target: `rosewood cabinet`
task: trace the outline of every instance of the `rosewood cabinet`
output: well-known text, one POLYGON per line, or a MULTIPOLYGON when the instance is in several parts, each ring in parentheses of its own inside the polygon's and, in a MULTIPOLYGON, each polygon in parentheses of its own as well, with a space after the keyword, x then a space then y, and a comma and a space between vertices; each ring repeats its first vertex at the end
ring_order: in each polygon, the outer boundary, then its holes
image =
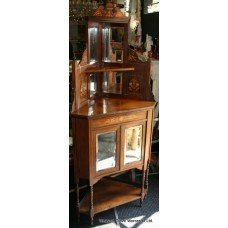
POLYGON ((134 100, 110 98, 102 98, 92 101, 72 113, 74 139, 75 145, 75 172, 77 186, 80 179, 87 179, 91 190, 82 201, 79 205, 79 197, 78 199, 78 213, 87 213, 93 217, 93 214, 119 205, 124 203, 139 199, 143 200, 147 190, 147 185, 145 185, 149 162, 152 129, 153 109, 155 103, 150 101, 134 100), (136 168, 143 172, 142 184, 137 187, 133 184, 120 183, 116 180, 103 178, 115 174, 128 170, 136 168), (98 198, 106 195, 106 205, 104 199, 98 198), (116 195, 116 188, 121 187, 116 195), (104 205, 99 204, 101 199, 104 205), (129 188, 133 192, 129 194, 129 188), (126 197, 126 199, 122 201, 119 200, 126 197))
POLYGON ((150 143, 153 113, 154 102, 137 100, 120 99, 110 98, 99 98, 94 104, 94 101, 73 112, 72 111, 73 131, 75 136, 76 164, 76 176, 79 178, 89 179, 89 186, 94 184, 103 177, 115 173, 134 168, 138 168, 142 170, 143 166, 147 165, 149 154, 150 143))
POLYGON ((94 214, 134 200, 140 199, 141 204, 145 197, 148 187, 148 171, 151 146, 153 120, 155 103, 152 98, 150 79, 150 62, 142 62, 137 58, 137 53, 130 49, 127 43, 128 25, 129 19, 123 15, 119 9, 108 1, 106 7, 101 6, 95 11, 94 16, 89 18, 88 27, 88 31, 87 48, 80 63, 74 61, 72 64, 73 84, 73 89, 74 98, 71 115, 73 134, 74 162, 76 190, 77 196, 77 214, 84 213, 89 215, 92 222, 94 214), (141 184, 121 182, 113 177, 119 174, 136 168, 142 172, 141 184), (89 190, 81 201, 79 195, 79 185, 81 180, 86 180, 89 190))

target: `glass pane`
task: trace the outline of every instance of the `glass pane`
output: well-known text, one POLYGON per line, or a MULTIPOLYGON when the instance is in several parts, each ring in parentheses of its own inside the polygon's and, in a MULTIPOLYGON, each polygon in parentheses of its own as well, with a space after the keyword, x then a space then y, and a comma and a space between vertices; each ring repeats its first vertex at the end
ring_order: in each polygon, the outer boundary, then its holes
POLYGON ((98 134, 96 136, 96 171, 104 170, 107 169, 112 168, 116 166, 116 132, 108 132, 110 133, 98 134))
POLYGON ((118 72, 108 72, 110 73, 105 72, 103 75, 103 84, 102 82, 103 92, 106 93, 110 93, 121 94, 122 92, 122 73, 118 72))
POLYGON ((113 62, 122 63, 123 61, 123 42, 124 32, 124 28, 120 27, 106 27, 102 29, 103 51, 103 61, 106 62, 113 62))
POLYGON ((97 89, 97 85, 96 78, 95 74, 90 74, 90 86, 89 84, 90 90, 90 97, 91 97, 96 93, 97 89))
POLYGON ((90 50, 89 63, 93 63, 97 61, 97 42, 98 28, 94 27, 88 29, 89 33, 89 48, 90 50))
POLYGON ((125 130, 125 143, 124 160, 124 164, 125 164, 141 160, 142 146, 142 125, 138 126, 131 127, 125 130))

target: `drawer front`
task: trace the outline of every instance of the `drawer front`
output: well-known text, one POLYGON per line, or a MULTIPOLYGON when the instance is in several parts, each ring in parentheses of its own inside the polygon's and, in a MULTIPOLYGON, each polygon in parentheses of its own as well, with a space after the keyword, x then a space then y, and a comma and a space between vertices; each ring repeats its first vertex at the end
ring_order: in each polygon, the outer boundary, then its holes
POLYGON ((131 121, 147 119, 147 111, 143 111, 139 112, 130 113, 123 115, 123 114, 119 116, 114 116, 105 118, 97 119, 91 121, 91 127, 94 128, 111 125, 114 125, 127 122, 131 122, 131 121))

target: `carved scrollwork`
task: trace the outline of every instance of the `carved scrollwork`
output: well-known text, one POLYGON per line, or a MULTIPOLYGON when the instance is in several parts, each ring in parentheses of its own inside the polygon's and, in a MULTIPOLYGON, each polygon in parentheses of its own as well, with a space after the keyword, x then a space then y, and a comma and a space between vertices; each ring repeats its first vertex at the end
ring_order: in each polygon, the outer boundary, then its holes
POLYGON ((106 6, 107 7, 101 6, 99 6, 95 12, 94 11, 93 16, 110 17, 127 18, 115 4, 111 3, 111 1, 107 1, 106 6))
POLYGON ((83 53, 81 62, 80 63, 80 67, 84 67, 83 66, 87 65, 87 60, 88 62, 87 57, 87 45, 86 48, 83 53))
POLYGON ((126 17, 120 9, 121 8, 117 7, 115 8, 115 12, 114 16, 119 18, 123 18, 126 17))
POLYGON ((112 9, 109 9, 105 11, 103 15, 103 16, 108 17, 114 17, 114 13, 113 13, 112 9))
POLYGON ((103 16, 104 7, 103 6, 99 6, 95 12, 94 11, 93 16, 103 16))

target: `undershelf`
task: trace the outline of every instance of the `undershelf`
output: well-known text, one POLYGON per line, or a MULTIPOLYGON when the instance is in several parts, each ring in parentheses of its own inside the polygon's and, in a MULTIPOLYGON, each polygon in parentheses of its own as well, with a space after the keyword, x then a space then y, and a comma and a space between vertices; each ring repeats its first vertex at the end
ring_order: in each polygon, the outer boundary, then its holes
MULTIPOLYGON (((110 209, 115 207, 141 198, 141 188, 137 187, 133 185, 124 183, 116 180, 110 179, 106 179, 104 178, 96 184, 94 185, 93 194, 93 199, 94 214, 110 209)), ((90 210, 89 211, 90 205, 90 192, 88 191, 87 193, 80 203, 80 208, 79 213, 89 214, 90 210)), ((147 190, 145 189, 144 194, 147 190)))

